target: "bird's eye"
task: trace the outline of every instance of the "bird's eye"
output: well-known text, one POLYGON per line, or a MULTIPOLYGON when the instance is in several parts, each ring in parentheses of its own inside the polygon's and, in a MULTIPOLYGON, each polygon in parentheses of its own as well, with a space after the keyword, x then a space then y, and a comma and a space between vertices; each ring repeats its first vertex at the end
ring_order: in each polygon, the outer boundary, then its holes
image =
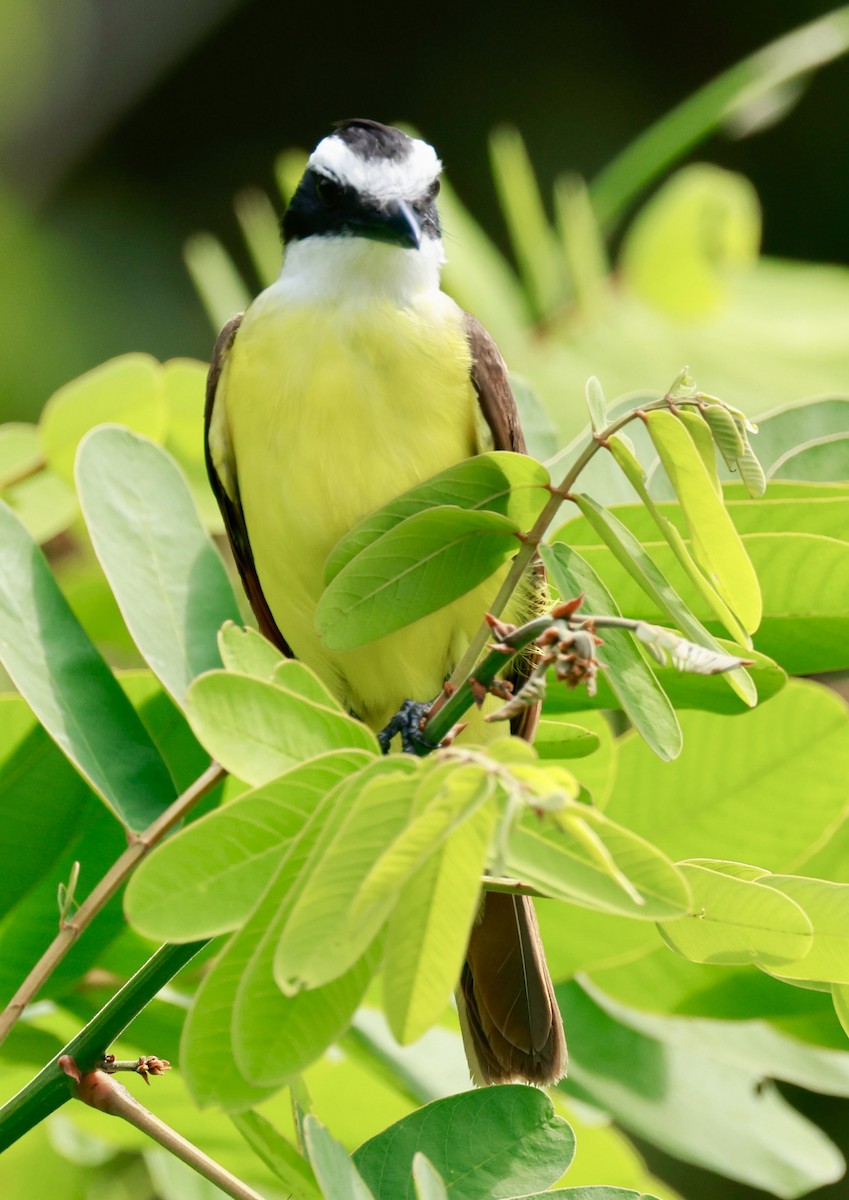
POLYGON ((324 175, 317 175, 315 182, 315 193, 320 203, 327 208, 331 208, 335 206, 341 196, 342 188, 338 182, 324 175))
POLYGON ((441 184, 439 179, 435 179, 430 187, 429 191, 429 195, 431 199, 435 199, 439 193, 441 184))

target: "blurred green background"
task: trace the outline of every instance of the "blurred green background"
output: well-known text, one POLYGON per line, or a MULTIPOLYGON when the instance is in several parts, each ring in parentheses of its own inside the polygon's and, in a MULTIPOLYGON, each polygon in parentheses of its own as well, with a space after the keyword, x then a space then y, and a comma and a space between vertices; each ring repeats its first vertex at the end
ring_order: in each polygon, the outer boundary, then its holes
MULTIPOLYGON (((110 356, 132 350, 207 358, 212 333, 180 259, 183 242, 194 230, 210 229, 243 261, 231 201, 238 189, 255 183, 274 193, 271 164, 287 145, 311 146, 340 117, 359 115, 413 123, 435 144, 462 199, 497 243, 507 245, 487 160, 487 135, 500 122, 514 123, 523 133, 546 196, 557 173, 568 168, 591 177, 640 131, 715 74, 782 33, 834 7, 811 0, 715 0, 710 4, 632 4, 622 0, 536 3, 522 12, 435 0, 423 7, 372 1, 367 7, 286 5, 273 0, 2 0, 0 51, 0 319, 0 420, 32 418, 56 387, 110 356)), ((844 115, 849 109, 849 63, 842 60, 816 73, 793 110, 782 121, 747 138, 715 137, 695 155, 746 173, 759 193, 765 214, 764 251, 777 256, 845 263, 849 246, 846 212, 849 151, 844 115)))

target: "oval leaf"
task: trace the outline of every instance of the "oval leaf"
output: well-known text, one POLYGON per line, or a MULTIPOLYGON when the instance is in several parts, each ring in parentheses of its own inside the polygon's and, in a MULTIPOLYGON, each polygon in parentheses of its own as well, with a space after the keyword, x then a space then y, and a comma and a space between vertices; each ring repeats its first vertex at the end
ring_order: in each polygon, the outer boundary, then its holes
POLYGON ((802 908, 792 900, 756 882, 690 863, 682 863, 679 868, 693 891, 693 915, 658 927, 661 935, 671 948, 692 962, 729 965, 754 963, 774 967, 802 959, 812 948, 812 925, 802 908))
POLYGON ((800 962, 783 963, 775 973, 786 979, 817 980, 849 986, 849 886, 843 883, 792 876, 765 875, 759 881, 763 886, 774 889, 797 903, 805 912, 813 927, 812 945, 800 962))
POLYGON ((49 465, 65 480, 71 484, 77 447, 85 434, 97 425, 106 422, 120 423, 159 442, 164 436, 168 418, 164 383, 161 365, 147 354, 127 354, 104 363, 62 387, 49 399, 42 413, 39 429, 42 449, 49 465))
POLYGON ((549 473, 543 465, 527 455, 503 451, 496 451, 466 459, 409 490, 360 522, 338 542, 326 562, 324 583, 329 584, 344 566, 369 545, 402 521, 422 511, 440 506, 457 507, 468 511, 483 510, 494 511, 510 517, 523 529, 531 527, 548 499, 549 473))
POLYGON ((173 783, 164 762, 128 698, 71 611, 39 549, 10 510, 0 502, 0 659, 12 680, 55 742, 121 821, 131 830, 141 830, 151 823, 176 797, 173 783))
POLYGON ((225 621, 239 617, 238 605, 223 563, 199 519, 184 477, 165 451, 143 437, 115 425, 96 428, 82 440, 77 460, 76 476, 81 505, 94 548, 133 639, 148 664, 178 704, 182 704, 187 687, 197 675, 220 666, 217 631, 225 621))
POLYGON ((506 867, 510 875, 539 889, 544 895, 569 901, 588 908, 649 920, 668 920, 689 911, 690 897, 688 886, 680 871, 656 847, 606 818, 596 810, 575 805, 569 811, 584 817, 609 860, 609 865, 568 826, 559 829, 551 820, 542 821, 534 814, 527 815, 512 829, 506 854, 506 867), (620 881, 620 876, 628 882, 627 890, 620 881))
POLYGON ((188 690, 185 705, 187 716, 198 738, 215 760, 236 776, 255 786, 266 783, 304 760, 332 750, 361 749, 378 753, 377 740, 366 726, 338 711, 315 704, 300 696, 253 677, 222 671, 213 671, 199 677, 188 690))
POLYGON ((281 853, 339 780, 368 764, 372 757, 362 750, 332 752, 307 761, 274 780, 201 817, 160 846, 140 864, 128 883, 124 909, 131 924, 142 934, 161 941, 177 942, 209 937, 235 929, 244 920, 279 865, 281 853))
POLYGON ((519 526, 509 518, 493 512, 444 507, 426 510, 404 520, 366 548, 336 576, 320 598, 316 613, 316 626, 325 645, 332 650, 347 650, 359 647, 406 626, 453 601, 489 578, 518 547, 519 526))
POLYGON ((574 1156, 575 1138, 569 1124, 556 1114, 546 1094, 534 1088, 509 1084, 462 1093, 436 1101, 407 1116, 362 1145, 352 1157, 366 1184, 383 1200, 409 1196, 409 1181, 414 1154, 424 1153, 448 1185, 453 1200, 493 1200, 497 1197, 521 1196, 552 1185, 564 1174, 574 1156))

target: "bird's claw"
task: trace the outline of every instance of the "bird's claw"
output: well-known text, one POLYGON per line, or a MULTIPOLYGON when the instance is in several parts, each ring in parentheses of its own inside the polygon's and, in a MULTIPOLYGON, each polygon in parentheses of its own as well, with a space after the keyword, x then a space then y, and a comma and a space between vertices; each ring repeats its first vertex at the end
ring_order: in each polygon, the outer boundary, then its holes
POLYGON ((407 699, 383 729, 377 733, 378 742, 384 754, 388 753, 390 744, 396 734, 400 734, 402 749, 405 753, 420 754, 422 749, 434 749, 433 745, 423 736, 422 727, 424 719, 432 707, 432 702, 418 702, 407 699))

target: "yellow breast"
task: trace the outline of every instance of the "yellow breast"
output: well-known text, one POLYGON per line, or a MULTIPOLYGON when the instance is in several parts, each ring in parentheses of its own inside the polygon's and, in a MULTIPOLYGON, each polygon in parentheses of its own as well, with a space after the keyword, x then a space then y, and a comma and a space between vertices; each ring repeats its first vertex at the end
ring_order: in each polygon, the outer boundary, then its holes
POLYGON ((325 559, 337 541, 359 520, 417 482, 476 452, 477 401, 470 379, 470 354, 459 309, 441 293, 425 295, 419 304, 403 308, 377 302, 358 307, 292 306, 269 289, 246 314, 223 373, 216 402, 225 404, 248 531, 260 580, 276 622, 297 656, 313 666, 353 710, 377 727, 407 698, 432 698, 461 646, 479 624, 484 602, 476 593, 361 650, 334 655, 322 646, 313 627, 314 608, 322 591, 325 559))

